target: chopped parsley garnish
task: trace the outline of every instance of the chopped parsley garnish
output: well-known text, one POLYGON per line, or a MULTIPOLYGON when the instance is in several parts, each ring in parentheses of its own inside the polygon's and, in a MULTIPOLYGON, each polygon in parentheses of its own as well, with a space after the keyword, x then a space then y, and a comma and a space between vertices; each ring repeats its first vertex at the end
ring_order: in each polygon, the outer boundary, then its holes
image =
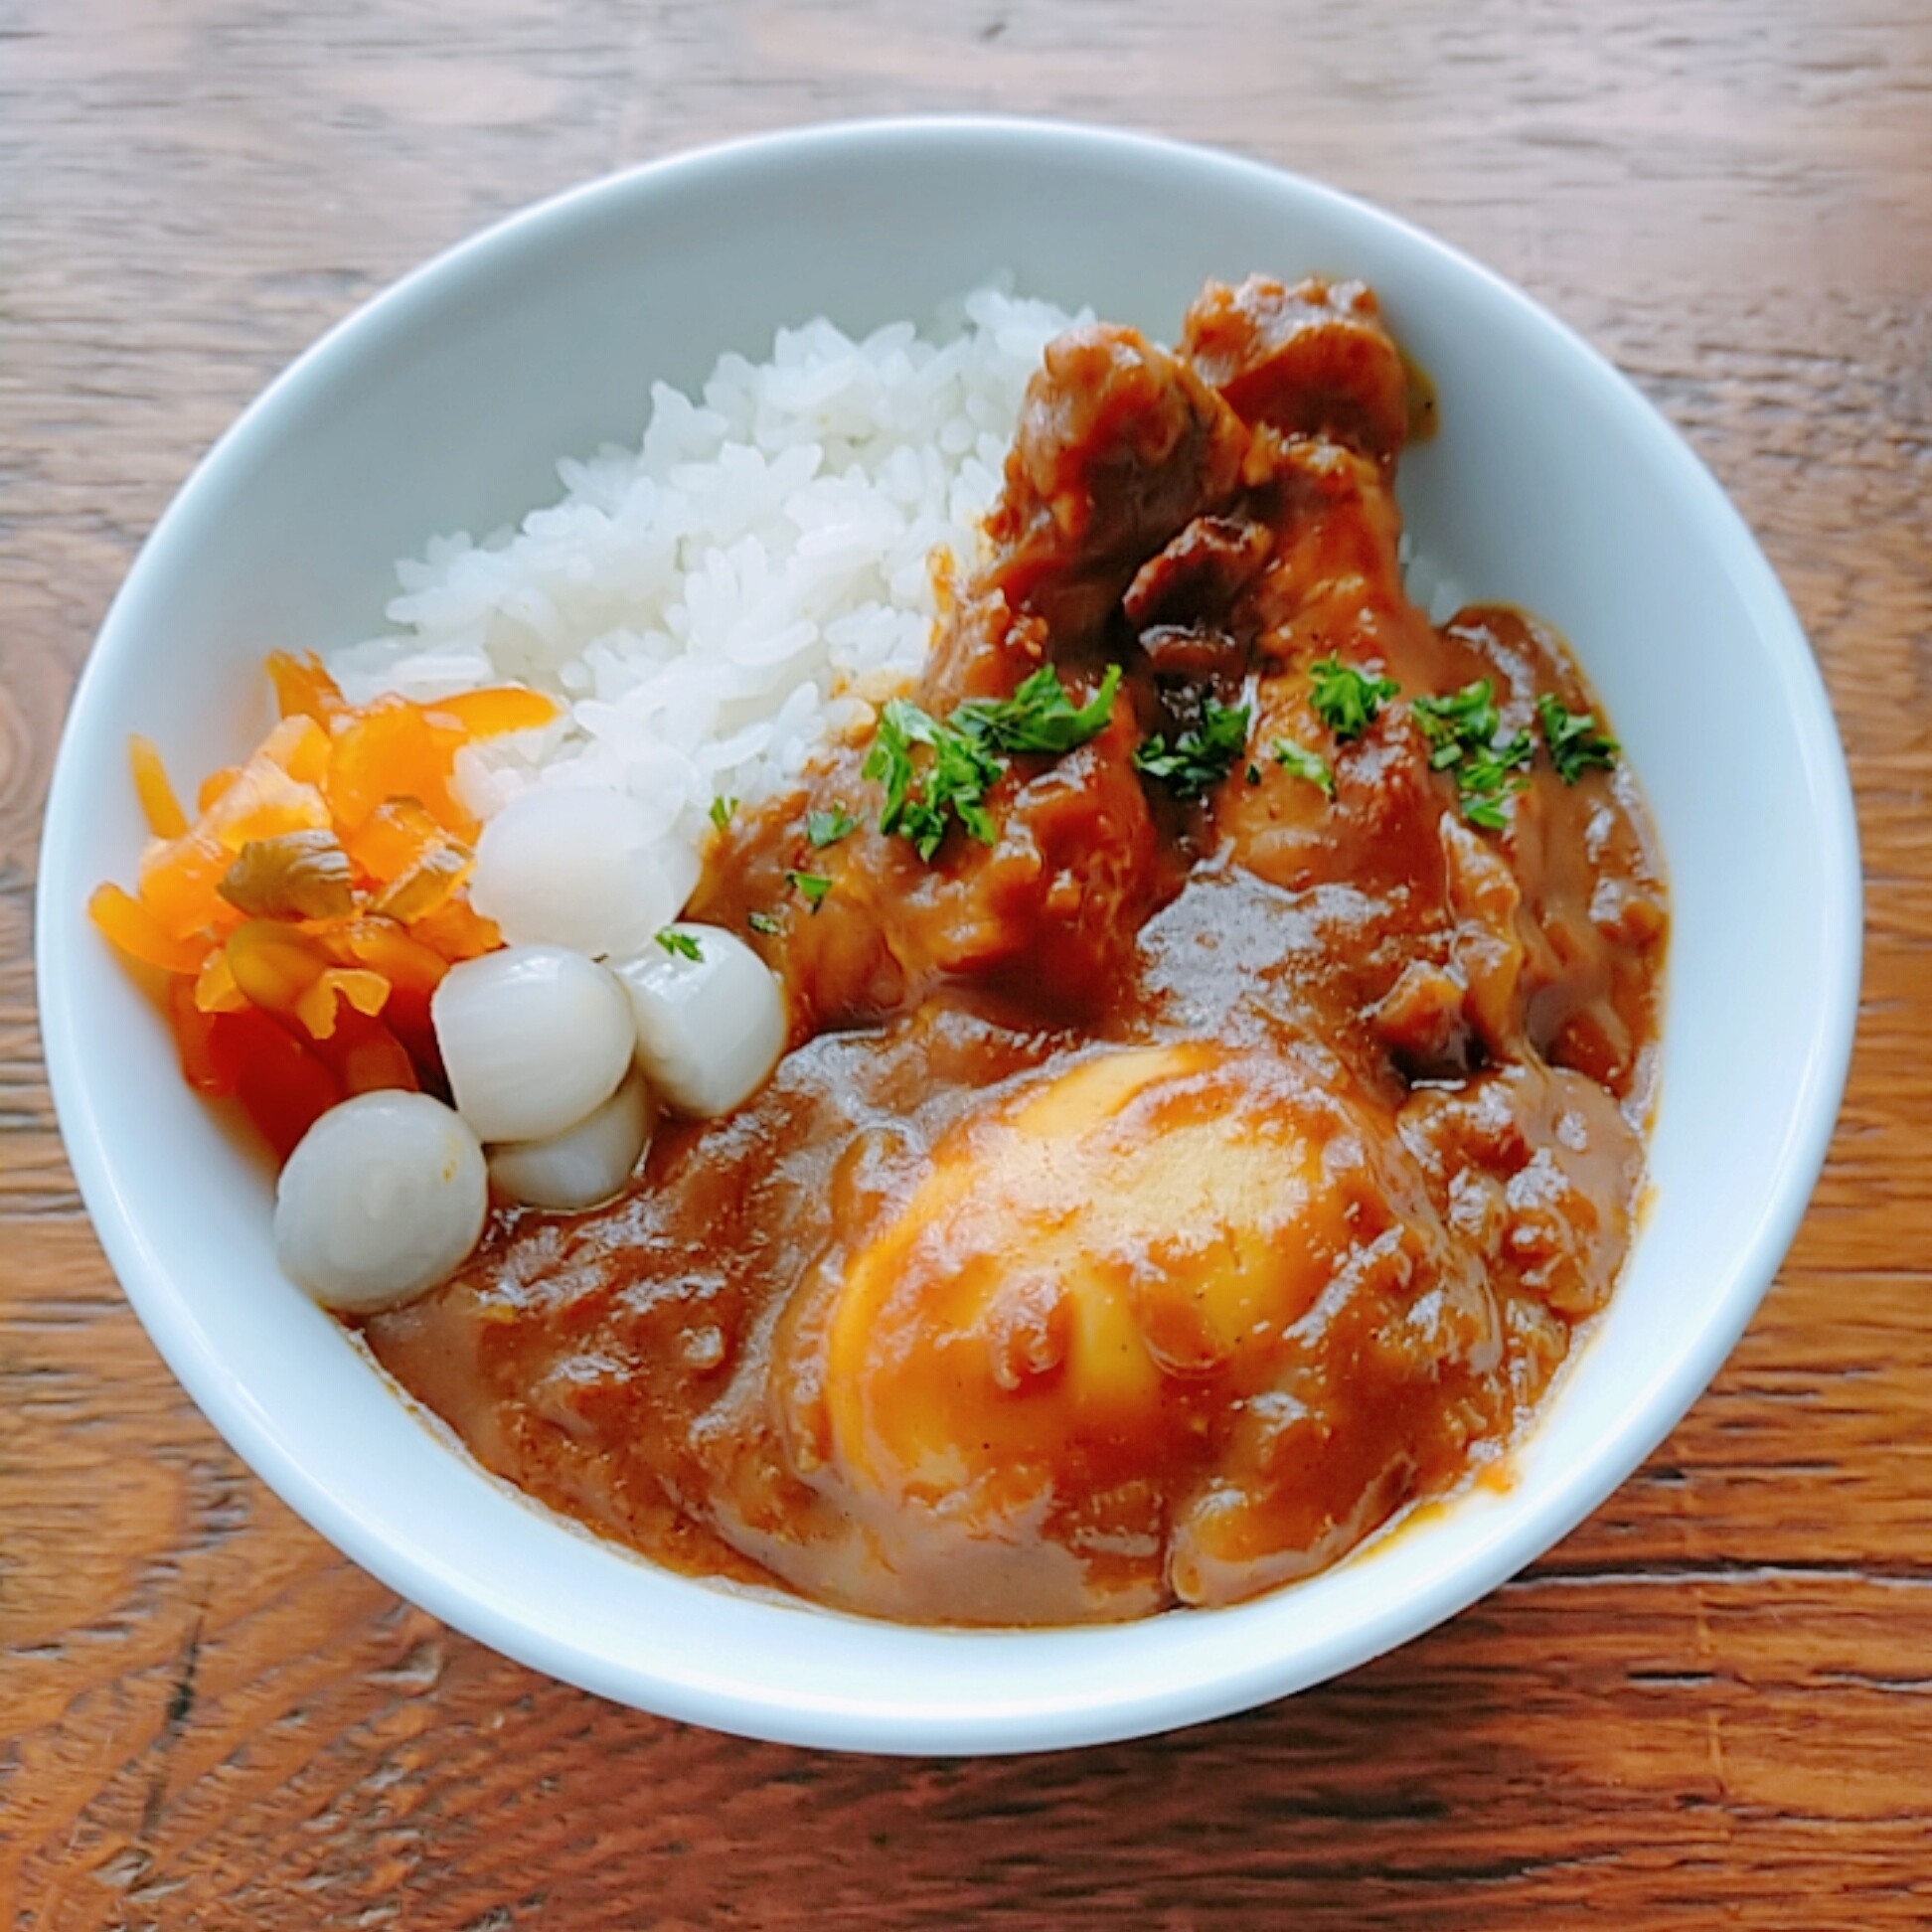
POLYGON ((1460 763, 1468 753, 1488 750, 1500 725, 1500 715, 1494 702, 1492 681, 1484 678, 1443 697, 1418 697, 1411 702, 1411 711, 1422 733, 1431 746, 1430 768, 1442 770, 1460 763))
POLYGON ((1411 701, 1411 712, 1430 748, 1430 768, 1453 772, 1465 820, 1483 830, 1502 831, 1509 825, 1508 801, 1530 784, 1525 771, 1533 757, 1533 741, 1526 729, 1498 741, 1501 720, 1490 679, 1481 679, 1441 697, 1419 697, 1411 701))
POLYGON ((997 835, 983 798, 1006 770, 1006 760, 988 744, 950 725, 940 724, 907 700, 892 700, 885 707, 862 773, 885 784, 886 801, 879 819, 882 833, 904 835, 925 862, 930 864, 945 836, 950 817, 983 843, 995 844, 997 835), (919 745, 932 753, 922 770, 913 755, 919 745))
POLYGON ((669 954, 693 961, 702 961, 703 953, 699 940, 692 934, 667 925, 655 934, 656 943, 669 954))
POLYGON ((1559 698, 1546 693, 1535 701, 1540 730, 1559 778, 1566 785, 1574 784, 1589 768, 1613 769, 1620 747, 1616 740, 1597 730, 1592 713, 1571 713, 1559 698))
POLYGON ((724 830, 736 809, 738 802, 737 798, 720 795, 714 797, 709 810, 709 816, 713 825, 721 831, 724 830))
POLYGON ((1508 824, 1507 799, 1526 789, 1530 781, 1525 771, 1534 754, 1530 732, 1520 729, 1512 738, 1471 755, 1455 769, 1465 819, 1483 829, 1501 831, 1508 824))
POLYGON ((783 928, 783 921, 774 914, 764 910, 754 909, 746 913, 746 922, 750 929, 758 933, 769 936, 781 932, 783 928))
POLYGON ((965 700, 943 724, 907 700, 895 699, 884 706, 862 775, 885 785, 886 799, 879 819, 882 833, 904 835, 925 862, 932 862, 952 822, 984 845, 997 843, 997 827, 983 801, 1007 770, 1009 752, 1062 753, 1094 737, 1108 723, 1120 677, 1119 666, 1110 666, 1092 700, 1074 707, 1052 666, 1034 672, 1007 700, 965 700), (915 756, 920 746, 931 753, 925 760, 915 756))
POLYGON ((1223 707, 1210 696, 1204 701, 1199 726, 1178 736, 1171 748, 1160 734, 1146 739, 1136 750, 1133 761, 1137 770, 1164 782, 1178 799, 1195 800, 1224 780, 1246 746, 1250 718, 1248 706, 1223 707))
POLYGON ((1331 768, 1318 754, 1288 739, 1275 739, 1271 752, 1278 764, 1293 775, 1315 785, 1326 798, 1333 800, 1336 795, 1336 782, 1331 768))
POLYGON ((1533 756, 1533 744, 1528 730, 1520 730, 1509 738, 1492 744, 1487 749, 1471 754, 1461 768, 1462 783, 1470 790, 1490 790, 1499 787, 1511 773, 1520 772, 1530 765, 1533 756))
POLYGON ((968 700, 955 709, 950 723, 957 728, 1004 751, 1062 754, 1093 738, 1108 724, 1122 673, 1119 664, 1109 664, 1097 692, 1084 706, 1074 707, 1053 666, 1044 666, 1026 679, 1006 701, 968 700))
POLYGON ((931 744, 936 727, 930 717, 911 702, 893 698, 883 708, 863 770, 863 777, 885 783, 886 801, 881 815, 881 830, 889 835, 899 827, 916 774, 911 751, 915 744, 931 744))
POLYGON ((1498 791, 1479 793, 1465 792, 1462 797, 1463 815, 1468 822, 1483 830, 1504 831, 1510 822, 1506 803, 1510 796, 1526 788, 1528 780, 1518 777, 1498 791))
POLYGON ((860 821, 848 812, 842 802, 836 802, 830 809, 814 809, 807 813, 805 827, 807 840, 814 848, 821 849, 838 843, 858 828, 860 821))
POLYGON ((904 835, 925 862, 930 863, 944 838, 951 814, 973 836, 991 845, 996 837, 982 799, 1007 767, 997 752, 966 733, 942 724, 907 700, 892 700, 885 706, 862 774, 885 784, 886 802, 879 818, 882 833, 904 835), (932 755, 922 770, 913 755, 917 746, 927 747, 932 755))
POLYGON ((829 877, 788 869, 784 876, 787 882, 808 903, 815 914, 832 888, 833 882, 829 877))
POLYGON ((1340 742, 1349 743, 1361 737, 1372 724, 1386 702, 1399 694, 1399 686, 1388 678, 1370 676, 1331 655, 1310 665, 1311 707, 1340 742))

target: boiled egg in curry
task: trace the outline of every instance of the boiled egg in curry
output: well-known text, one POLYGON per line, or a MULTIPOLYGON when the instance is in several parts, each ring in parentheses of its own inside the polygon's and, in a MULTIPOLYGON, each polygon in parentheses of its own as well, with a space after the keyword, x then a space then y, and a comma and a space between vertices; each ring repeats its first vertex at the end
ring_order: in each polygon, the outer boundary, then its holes
MULTIPOLYGON (((1371 1159, 1369 1124, 1287 1058, 1201 1042, 1108 1050, 1045 1079, 1030 1079, 941 1138, 910 1196, 845 1263, 824 1311, 803 1316, 818 1362, 793 1386, 817 1391, 791 1418, 809 1459, 835 1468, 874 1567, 905 1579, 904 1613, 931 1614, 936 1576, 950 1605, 1008 1611, 1020 1586, 1013 1555, 1046 1530, 1084 1563, 1031 1566, 1029 1616, 1054 1622, 1090 1611, 1098 1575, 1118 1615, 1213 1593, 1254 1486, 1273 1490, 1262 1442, 1248 1416, 1292 1368, 1302 1327, 1338 1278, 1382 1261, 1435 1280, 1450 1263, 1418 1173, 1387 1151, 1371 1159)), ((1461 1344, 1493 1359, 1499 1342, 1481 1283, 1462 1280, 1474 1327, 1461 1344)), ((1298 1461, 1289 1480, 1306 1485, 1314 1472, 1298 1461)))

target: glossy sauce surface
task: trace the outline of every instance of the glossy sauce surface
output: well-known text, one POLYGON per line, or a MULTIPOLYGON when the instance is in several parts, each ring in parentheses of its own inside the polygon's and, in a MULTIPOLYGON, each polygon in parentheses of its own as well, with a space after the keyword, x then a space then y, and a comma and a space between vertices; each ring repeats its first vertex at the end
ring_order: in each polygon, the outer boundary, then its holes
POLYGON ((1439 631, 1403 595, 1392 478, 1416 393, 1366 289, 1257 281, 1204 291, 1173 354, 1104 325, 1061 337, 1030 392, 983 565, 952 594, 915 700, 935 720, 1051 666, 1077 705, 1121 668, 1106 727, 1063 754, 1015 752, 987 796, 990 842, 953 825, 928 862, 880 823, 866 740, 833 750, 804 793, 736 818, 717 841, 689 915, 744 933, 785 981, 793 1044, 768 1086, 730 1119, 663 1128, 631 1193, 574 1219, 506 1211, 458 1279, 366 1330, 380 1360, 496 1470, 543 1500, 678 1568, 781 1583, 840 1606, 918 1621, 1075 1622, 1235 1600, 1329 1563, 1410 1501, 1441 1493, 1505 1447, 1622 1267, 1639 1184, 1667 910, 1642 805, 1627 770, 1590 770, 1568 784, 1539 755, 1494 830, 1472 823, 1408 704, 1489 680, 1503 733, 1533 727, 1537 696, 1590 705, 1557 641, 1512 609, 1469 609, 1439 631), (1136 766, 1149 740, 1178 741, 1217 705, 1249 707, 1246 753, 1196 799, 1136 766), (1334 658, 1399 687, 1363 733, 1343 742, 1311 706, 1311 665, 1334 658), (806 813, 841 805, 860 827, 823 850, 808 843, 806 813), (1273 755, 1282 741, 1320 756, 1335 796, 1273 755), (815 910, 786 876, 803 870, 830 882, 815 910))

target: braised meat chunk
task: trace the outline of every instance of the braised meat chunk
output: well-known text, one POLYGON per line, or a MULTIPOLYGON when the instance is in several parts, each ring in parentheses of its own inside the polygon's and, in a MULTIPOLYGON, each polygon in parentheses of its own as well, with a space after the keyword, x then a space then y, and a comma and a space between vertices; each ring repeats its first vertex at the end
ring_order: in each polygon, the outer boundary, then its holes
POLYGON ((1235 287, 1210 282, 1183 323, 1182 354, 1244 421, 1292 434, 1328 437, 1385 462, 1392 462, 1406 438, 1411 414, 1411 380, 1397 348, 1381 324, 1376 296, 1363 283, 1307 279, 1292 288, 1256 274, 1235 287))
POLYGON ((996 554, 985 579, 1014 609, 1037 612, 1061 649, 1085 641, 1103 625, 1142 564, 1198 516, 1229 500, 1239 480, 1248 437, 1227 403, 1187 364, 1129 329, 1098 325, 1071 330, 1048 347, 1041 377, 1029 389, 1007 468, 1005 491, 987 527, 996 554))

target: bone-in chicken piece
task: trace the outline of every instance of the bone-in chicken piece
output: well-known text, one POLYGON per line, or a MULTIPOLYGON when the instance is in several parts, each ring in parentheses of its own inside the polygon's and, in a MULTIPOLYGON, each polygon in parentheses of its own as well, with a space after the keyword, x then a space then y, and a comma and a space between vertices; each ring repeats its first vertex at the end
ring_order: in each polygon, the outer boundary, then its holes
POLYGON ((1377 300, 1365 283, 1308 278, 1291 288, 1258 274, 1235 287, 1209 282, 1186 316, 1182 354, 1243 420, 1289 433, 1329 436, 1388 464, 1406 439, 1410 415, 1410 379, 1399 352, 1381 323, 1377 300))

